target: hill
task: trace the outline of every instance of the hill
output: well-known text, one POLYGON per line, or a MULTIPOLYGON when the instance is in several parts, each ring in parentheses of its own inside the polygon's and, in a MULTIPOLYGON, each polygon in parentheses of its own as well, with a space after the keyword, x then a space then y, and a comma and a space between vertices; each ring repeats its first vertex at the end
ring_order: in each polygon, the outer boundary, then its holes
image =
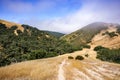
POLYGON ((83 49, 85 50, 75 52, 70 54, 66 54, 51 58, 41 59, 37 60, 27 61, 15 64, 9 65, 11 66, 1 67, 0 70, 0 79, 3 80, 37 80, 119 80, 120 78, 120 65, 118 64, 111 63, 105 62, 100 61, 95 58, 96 56, 96 52, 91 49, 83 49), (80 55, 84 57, 84 60, 77 60, 74 58, 78 55, 80 55), (75 59, 68 59, 68 56, 71 56, 75 59), (85 57, 86 52, 89 56, 87 57, 85 57))
MULTIPOLYGON (((7 28, 6 23, 0 23, 0 66, 4 66, 5 67, 0 67, 0 80, 119 80, 120 78, 120 64, 115 64, 120 62, 120 26, 119 24, 115 24, 101 23, 99 22, 88 25, 79 30, 68 35, 64 35, 61 39, 57 38, 54 36, 45 31, 38 30, 37 28, 27 25, 22 25, 20 26, 24 29, 23 31, 19 30, 17 24, 13 26, 11 22, 9 22, 12 26, 7 28), (17 36, 16 34, 14 31, 17 31, 17 36)), ((7 23, 8 24, 8 20, 7 23)))
POLYGON ((60 40, 54 36, 50 34, 45 31, 38 30, 37 28, 27 25, 22 25, 14 23, 8 21, 0 20, 0 51, 0 66, 2 66, 17 62, 19 62, 29 60, 44 58, 50 57, 57 56, 61 54, 63 54, 67 52, 71 52, 71 45, 66 42, 67 41, 60 40))
POLYGON ((50 34, 58 38, 59 38, 65 35, 65 34, 57 32, 49 31, 44 31, 47 32, 49 34, 50 34))
POLYGON ((83 44, 90 43, 95 35, 99 33, 103 30, 109 29, 107 28, 113 25, 119 26, 117 25, 119 24, 113 24, 100 22, 96 22, 91 24, 90 24, 74 32, 67 35, 65 35, 62 37, 60 38, 66 40, 67 41, 73 45, 80 46, 80 44, 83 44))
POLYGON ((97 58, 102 60, 105 61, 120 63, 120 48, 119 50, 120 46, 120 26, 119 24, 109 23, 104 23, 96 22, 98 23, 93 23, 86 26, 81 29, 74 32, 70 34, 64 36, 60 39, 63 39, 67 41, 72 45, 75 47, 79 47, 84 46, 87 48, 91 48, 93 49, 95 48, 100 49, 97 52, 97 58))
POLYGON ((100 45, 104 47, 106 47, 112 49, 116 49, 120 48, 120 25, 118 25, 114 24, 110 26, 105 30, 103 30, 99 33, 95 35, 91 41, 91 45, 96 46, 100 45))
POLYGON ((13 26, 17 26, 17 30, 21 30, 23 33, 24 29, 21 25, 22 24, 19 24, 12 22, 4 20, 1 20, 0 18, 0 23, 5 24, 7 28, 11 28, 13 26))

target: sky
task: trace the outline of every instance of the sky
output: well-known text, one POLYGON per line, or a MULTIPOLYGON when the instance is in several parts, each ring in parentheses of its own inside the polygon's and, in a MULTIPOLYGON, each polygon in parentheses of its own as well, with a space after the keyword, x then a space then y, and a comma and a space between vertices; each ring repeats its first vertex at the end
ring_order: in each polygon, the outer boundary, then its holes
POLYGON ((119 23, 120 25, 120 0, 0 0, 0 19, 6 20, 22 24, 27 24, 37 28, 41 30, 46 30, 59 32, 63 33, 67 33, 67 34, 77 30, 91 23, 96 22, 100 22, 115 23, 119 23))

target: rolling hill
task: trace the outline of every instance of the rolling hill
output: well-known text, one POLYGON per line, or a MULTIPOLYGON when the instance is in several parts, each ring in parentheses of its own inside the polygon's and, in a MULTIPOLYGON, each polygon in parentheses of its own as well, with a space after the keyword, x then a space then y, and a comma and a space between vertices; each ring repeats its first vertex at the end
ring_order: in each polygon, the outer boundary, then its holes
POLYGON ((83 49, 85 50, 75 52, 70 54, 66 54, 59 56, 51 58, 41 59, 37 60, 27 61, 10 65, 11 66, 1 67, 0 70, 0 80, 120 80, 120 64, 118 64, 106 62, 101 61, 95 58, 96 56, 96 52, 91 49, 83 49), (75 60, 75 58, 78 55, 84 56, 85 59, 83 60, 75 60), (68 56, 70 56, 74 57, 74 59, 68 59, 68 56), (89 56, 90 57, 85 57, 86 52, 89 56))
POLYGON ((17 24, 2 20, 4 21, 4 23, 0 22, 0 59, 0 71, 0 80, 120 80, 120 63, 120 51, 120 25, 118 24, 107 23, 99 22, 90 24, 70 34, 62 36, 60 39, 51 34, 57 34, 53 32, 49 32, 38 30, 37 28, 27 25, 17 25, 17 24), (18 29, 18 26, 23 28, 23 32, 21 29, 18 29), (7 24, 11 25, 9 28, 7 24))
POLYGON ((62 40, 60 40, 56 37, 54 35, 50 34, 45 31, 39 30, 37 28, 27 25, 22 25, 7 21, 3 20, 0 20, 0 66, 4 66, 12 63, 24 61, 29 60, 44 58, 56 56, 62 54, 63 54, 70 51, 71 49, 71 45, 70 45, 66 42, 62 40))
POLYGON ((120 46, 120 26, 119 24, 109 23, 104 23, 98 22, 96 23, 97 22, 90 24, 70 34, 66 35, 60 38, 65 40, 67 41, 72 45, 75 47, 88 46, 89 46, 93 49, 95 48, 100 49, 97 52, 97 58, 102 60, 105 61, 120 63, 120 48, 119 50, 120 46))
MULTIPOLYGON (((100 22, 96 22, 91 24, 90 24, 74 32, 67 35, 65 35, 62 37, 60 38, 66 40, 67 41, 73 45, 78 46, 80 46, 80 44, 86 44, 91 42, 93 38, 94 36, 95 38, 95 35, 99 34, 103 29, 105 33, 105 31, 109 28, 112 28, 111 30, 113 29, 114 30, 113 28, 118 27, 116 28, 119 29, 118 25, 119 27, 119 24, 106 23, 100 22)), ((117 31, 112 31, 115 32, 117 31)), ((101 35, 100 38, 102 37, 101 35)))

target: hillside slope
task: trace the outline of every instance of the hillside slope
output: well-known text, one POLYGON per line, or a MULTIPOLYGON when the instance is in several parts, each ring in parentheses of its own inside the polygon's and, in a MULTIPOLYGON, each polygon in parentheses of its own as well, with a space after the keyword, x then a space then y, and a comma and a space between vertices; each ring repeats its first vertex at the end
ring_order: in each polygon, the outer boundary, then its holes
MULTIPOLYGON (((98 38, 103 38, 100 40, 98 41, 100 41, 104 38, 107 38, 104 36, 106 36, 108 37, 109 35, 107 36, 107 34, 105 35, 102 35, 103 32, 104 34, 107 30, 110 34, 110 32, 115 32, 118 34, 116 35, 120 35, 117 33, 117 31, 119 24, 105 23, 99 22, 95 22, 97 23, 93 23, 86 26, 82 28, 81 29, 74 32, 70 34, 64 36, 60 39, 63 39, 67 41, 73 45, 78 46, 80 46, 80 44, 84 44, 92 42, 94 45, 96 40, 93 39, 93 37, 94 39, 97 34, 101 34, 101 36, 98 35, 98 38)), ((110 42, 111 38, 110 36, 108 40, 109 40, 110 42)), ((105 43, 101 44, 96 44, 98 45, 102 45, 105 43)))
POLYGON ((100 50, 101 51, 97 51, 98 55, 94 49, 96 46, 101 45, 105 47, 112 48, 120 48, 119 43, 120 45, 120 27, 118 24, 116 25, 104 23, 94 23, 87 26, 75 32, 68 35, 63 36, 62 39, 66 39, 69 43, 63 40, 59 40, 59 39, 49 34, 44 31, 42 31, 28 25, 21 25, 24 29, 23 33, 21 30, 17 30, 17 26, 13 26, 9 28, 7 27, 5 23, 0 23, 0 66, 4 66, 4 67, 0 67, 0 80, 120 80, 120 64, 113 63, 109 63, 111 62, 118 61, 120 62, 120 53, 119 55, 120 49, 116 50, 113 49, 112 55, 111 54, 107 52, 112 51, 111 48, 110 50, 105 48, 100 50), (85 43, 90 42, 89 45, 90 45, 89 49, 83 48, 79 51, 74 52, 72 51, 74 51, 72 47, 74 46, 78 46, 82 44, 87 44, 85 43), (106 61, 110 61, 110 62, 104 62, 100 60, 99 60, 95 58, 99 56, 108 59, 108 60, 103 59, 106 61), (19 35, 14 34, 15 29, 18 34, 19 35), (100 53, 104 52, 105 54, 104 56, 100 53), (79 60, 82 55, 82 59, 84 60, 79 60), (80 58, 76 59, 77 55, 80 58), (69 44, 70 42, 73 46, 69 44), (72 52, 74 53, 69 53, 67 52, 72 52), (45 58, 46 59, 41 59, 41 58, 45 58), (26 60, 30 60, 31 61, 26 61, 26 60), (62 55, 58 55, 60 54, 64 54, 62 55), (111 60, 116 59, 113 61, 111 60), (51 57, 53 58, 48 58, 51 57), (37 60, 32 60, 35 59, 37 60))
POLYGON ((9 21, 0 20, 0 66, 4 66, 9 64, 23 61, 37 59, 50 57, 57 56, 61 54, 63 54, 70 51, 71 49, 71 45, 70 45, 66 42, 62 40, 60 40, 54 36, 44 31, 38 30, 37 28, 27 25, 20 25, 15 23, 7 22, 9 21))
POLYGON ((78 45, 78 43, 81 44, 85 43, 90 42, 93 36, 98 33, 102 30, 107 28, 106 23, 98 22, 94 23, 93 23, 86 26, 70 34, 63 36, 62 39, 64 39, 68 41, 72 44, 74 45, 78 45))
POLYGON ((91 49, 84 49, 83 51, 79 51, 69 54, 62 55, 57 57, 44 59, 29 61, 24 62, 15 64, 8 66, 0 68, 0 80, 22 80, 20 79, 25 80, 120 80, 120 65, 118 64, 111 63, 105 62, 100 61, 95 58, 96 52, 95 52, 91 49), (85 57, 85 59, 84 60, 80 60, 68 59, 68 55, 69 56, 77 57, 75 56, 80 55, 85 56, 86 52, 89 56, 90 57, 85 57))
POLYGON ((119 34, 120 30, 119 32, 120 26, 114 25, 112 25, 108 27, 108 29, 100 31, 100 33, 96 34, 91 41, 91 43, 90 43, 92 46, 96 46, 101 45, 101 46, 113 49, 116 49, 120 48, 120 32, 119 34))

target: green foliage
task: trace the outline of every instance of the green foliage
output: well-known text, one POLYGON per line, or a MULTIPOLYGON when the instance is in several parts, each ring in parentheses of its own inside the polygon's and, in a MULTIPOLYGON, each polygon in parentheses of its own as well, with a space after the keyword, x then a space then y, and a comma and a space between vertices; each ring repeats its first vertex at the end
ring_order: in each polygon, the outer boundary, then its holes
POLYGON ((98 51, 102 49, 107 49, 101 46, 96 46, 94 49, 94 51, 98 51))
POLYGON ((14 30, 18 29, 17 28, 17 26, 13 26, 9 29, 14 30))
POLYGON ((80 49, 82 48, 77 48, 77 49, 70 45, 70 44, 63 40, 61 40, 44 31, 41 31, 36 28, 32 27, 28 25, 22 25, 24 28, 24 32, 22 32, 19 30, 17 30, 18 35, 17 37, 14 33, 14 30, 18 29, 16 28, 18 27, 14 26, 10 28, 6 28, 6 25, 0 23, 0 46, 4 49, 0 50, 0 66, 4 66, 12 63, 24 61, 29 60, 39 59, 44 58, 52 57, 60 55, 67 53, 70 53, 75 51, 76 50, 80 49), (50 37, 46 37, 47 34, 50 37))
POLYGON ((104 33, 101 35, 105 35, 106 34, 110 36, 111 38, 115 36, 119 36, 114 32, 108 32, 108 31, 104 33))
POLYGON ((82 56, 78 55, 78 57, 77 55, 75 59, 78 60, 83 60, 85 58, 82 56))
POLYGON ((101 47, 103 48, 99 48, 97 51, 97 58, 103 60, 103 61, 107 61, 111 62, 120 63, 120 49, 111 49, 111 50, 107 48, 101 47))
POLYGON ((70 56, 68 56, 68 59, 74 59, 74 57, 70 56))
POLYGON ((70 34, 64 36, 60 39, 63 39, 67 41, 74 46, 78 47, 82 44, 85 44, 91 42, 91 39, 98 33, 102 30, 107 29, 107 26, 104 25, 104 23, 98 23, 100 22, 96 23, 93 23, 86 26, 82 28, 81 29, 74 32, 70 34))
POLYGON ((90 45, 84 44, 80 46, 84 47, 82 48, 86 48, 90 49, 92 47, 90 45))

